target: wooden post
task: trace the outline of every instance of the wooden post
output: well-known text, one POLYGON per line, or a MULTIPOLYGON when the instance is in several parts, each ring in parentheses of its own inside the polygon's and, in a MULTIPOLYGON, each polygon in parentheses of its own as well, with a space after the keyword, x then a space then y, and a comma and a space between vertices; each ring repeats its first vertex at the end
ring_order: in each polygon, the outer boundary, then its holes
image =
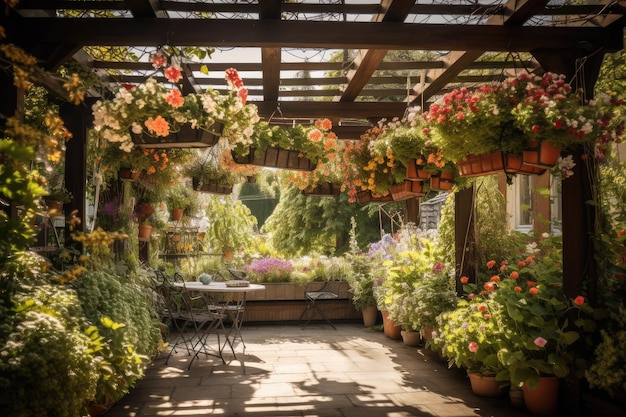
POLYGON ((474 239, 474 220, 473 216, 474 210, 474 186, 461 190, 455 194, 455 239, 456 289, 457 294, 462 294, 463 290, 462 285, 458 279, 462 276, 468 276, 471 282, 475 282, 476 276, 475 272, 476 262, 474 239))

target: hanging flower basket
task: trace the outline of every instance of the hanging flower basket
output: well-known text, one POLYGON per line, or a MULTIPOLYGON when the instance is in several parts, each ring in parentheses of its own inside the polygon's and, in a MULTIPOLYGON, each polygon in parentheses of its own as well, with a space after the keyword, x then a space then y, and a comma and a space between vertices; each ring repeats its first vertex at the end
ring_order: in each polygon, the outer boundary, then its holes
POLYGON ((137 170, 133 170, 132 168, 120 168, 118 172, 118 178, 122 180, 130 181, 134 181, 138 180, 141 174, 141 171, 137 170))
POLYGON ((406 170, 406 180, 423 181, 428 180, 432 176, 432 172, 425 170, 423 165, 418 164, 416 159, 409 159, 406 170))
POLYGON ((454 173, 450 171, 444 171, 437 173, 430 177, 430 186, 431 190, 440 191, 450 191, 453 187, 455 183, 454 178, 454 173))
POLYGON ((137 146, 144 148, 198 148, 209 147, 215 145, 219 139, 224 126, 222 123, 217 122, 212 127, 210 131, 203 129, 193 129, 190 124, 182 124, 178 132, 172 132, 167 136, 151 136, 143 132, 139 134, 129 131, 133 142, 137 146))
POLYGON ((239 155, 234 152, 232 154, 233 159, 236 163, 292 170, 308 171, 312 171, 316 168, 316 164, 306 157, 302 156, 300 152, 296 151, 270 147, 258 156, 255 153, 255 148, 250 148, 248 155, 243 156, 239 155))
POLYGON ((201 181, 199 178, 195 177, 192 180, 192 185, 194 190, 196 191, 213 194, 220 194, 227 195, 232 193, 233 189, 232 185, 220 183, 219 181, 215 180, 201 181))
POLYGON ((330 196, 334 197, 339 195, 341 191, 341 187, 336 185, 329 182, 325 182, 327 183, 323 183, 313 186, 313 185, 306 188, 301 192, 305 195, 312 196, 330 196))
POLYGON ((363 191, 358 191, 356 194, 356 198, 357 202, 362 204, 378 202, 389 202, 394 200, 390 194, 383 196, 376 196, 369 190, 365 190, 363 191))
POLYGON ((539 175, 545 172, 546 168, 532 166, 525 164, 521 155, 516 155, 499 151, 477 155, 468 155, 457 162, 457 167, 459 171, 459 175, 465 177, 472 177, 496 174, 501 172, 509 174, 530 174, 539 175))
POLYGON ((553 167, 557 162, 561 152, 561 148, 553 145, 550 141, 546 141, 532 140, 534 141, 529 141, 523 151, 523 160, 526 165, 548 168, 553 167))
POLYGON ((425 195, 424 190, 424 183, 421 181, 413 181, 405 180, 404 183, 391 185, 389 188, 390 195, 392 196, 393 201, 401 201, 413 198, 420 197, 425 195))

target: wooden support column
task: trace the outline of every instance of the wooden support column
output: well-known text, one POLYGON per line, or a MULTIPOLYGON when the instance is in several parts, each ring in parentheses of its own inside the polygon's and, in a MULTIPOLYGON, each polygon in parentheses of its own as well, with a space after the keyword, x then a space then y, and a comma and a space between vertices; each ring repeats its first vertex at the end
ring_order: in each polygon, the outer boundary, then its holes
MULTIPOLYGON (((589 161, 583 161, 584 149, 579 147, 571 152, 577 165, 573 169, 574 175, 562 181, 562 208, 563 268, 564 276, 563 283, 565 294, 572 299, 580 294, 585 282, 588 289, 591 302, 597 301, 597 272, 595 266, 593 237, 595 233, 594 225, 596 220, 595 209, 585 202, 593 199, 593 188, 592 179, 597 177, 596 166, 589 161)), ((583 88, 587 99, 592 98, 595 84, 597 80, 604 55, 602 51, 592 51, 589 45, 582 44, 580 50, 542 50, 532 51, 534 55, 546 71, 564 74, 572 85, 583 88)))
POLYGON ((475 282, 476 278, 475 274, 476 266, 476 261, 474 240, 475 236, 474 231, 474 220, 473 216, 474 210, 474 190, 473 186, 455 193, 455 241, 456 289, 457 294, 462 294, 463 290, 462 285, 458 279, 462 276, 468 276, 471 282, 475 282))
MULTIPOLYGON (((88 129, 92 124, 92 116, 87 104, 82 104, 78 106, 70 103, 64 103, 60 105, 60 115, 64 122, 65 126, 72 134, 72 138, 66 143, 65 164, 65 186, 73 197, 72 201, 64 205, 64 212, 68 214, 75 210, 78 210, 78 217, 82 220, 78 230, 84 231, 86 226, 86 170, 87 148, 87 135, 88 129)), ((66 230, 66 242, 69 238, 70 234, 69 230, 66 230)))

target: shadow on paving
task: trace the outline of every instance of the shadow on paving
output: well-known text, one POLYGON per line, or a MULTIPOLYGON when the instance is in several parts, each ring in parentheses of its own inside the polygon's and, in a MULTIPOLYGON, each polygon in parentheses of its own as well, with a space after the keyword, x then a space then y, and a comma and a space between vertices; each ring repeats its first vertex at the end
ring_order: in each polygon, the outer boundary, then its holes
MULTIPOLYGON (((403 417, 407 416, 488 417, 528 417, 529 412, 511 407, 508 396, 497 398, 478 397, 471 392, 469 381, 463 371, 447 368, 447 364, 423 349, 407 347, 402 342, 389 339, 381 332, 369 330, 358 324, 338 324, 336 330, 325 324, 311 324, 305 329, 292 325, 245 326, 242 330, 246 346, 245 375, 240 362, 226 355, 227 363, 223 364, 219 358, 201 356, 186 370, 190 357, 179 351, 164 365, 167 352, 154 360, 145 376, 131 392, 106 413, 106 417, 173 416, 200 416, 213 415, 266 417, 308 416, 331 417, 403 417)), ((240 345, 236 354, 242 355, 240 345)))

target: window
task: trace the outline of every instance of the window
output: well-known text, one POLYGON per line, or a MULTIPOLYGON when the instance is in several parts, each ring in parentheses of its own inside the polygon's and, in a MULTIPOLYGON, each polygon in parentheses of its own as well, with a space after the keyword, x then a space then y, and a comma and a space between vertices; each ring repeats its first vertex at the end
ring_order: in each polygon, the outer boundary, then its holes
POLYGON ((513 178, 513 185, 509 185, 507 191, 507 211, 511 214, 510 225, 512 229, 524 232, 530 232, 533 228, 532 194, 533 186, 532 176, 528 175, 518 175, 513 178))

